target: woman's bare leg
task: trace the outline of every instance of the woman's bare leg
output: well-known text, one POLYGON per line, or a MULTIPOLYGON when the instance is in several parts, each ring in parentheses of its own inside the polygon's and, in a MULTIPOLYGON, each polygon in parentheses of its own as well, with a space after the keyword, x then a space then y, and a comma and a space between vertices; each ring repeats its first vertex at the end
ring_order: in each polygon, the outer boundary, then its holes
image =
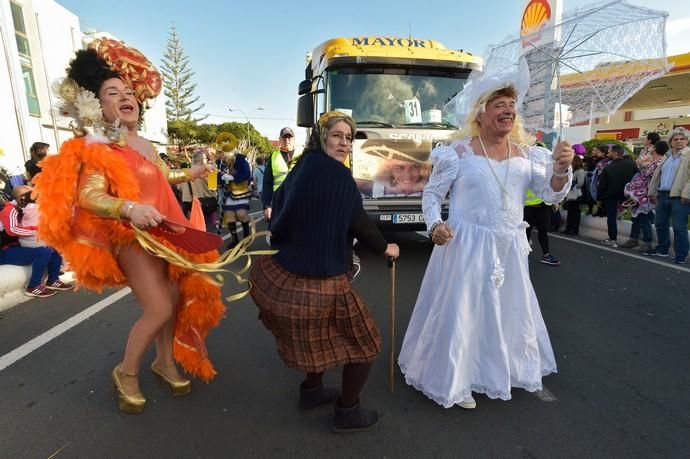
MULTIPOLYGON (((121 367, 122 371, 127 374, 138 374, 143 355, 164 327, 171 327, 174 332, 175 312, 175 304, 171 298, 170 285, 167 276, 166 265, 164 261, 149 254, 136 246, 131 245, 122 248, 117 257, 118 263, 124 274, 142 309, 143 314, 135 323, 130 331, 121 367)), ((165 332, 161 341, 164 353, 168 352, 172 356, 172 332, 165 332), (163 339, 167 340, 169 344, 162 344, 163 339)))
MULTIPOLYGON (((155 337, 156 357, 156 362, 165 365, 165 373, 167 377, 173 380, 180 380, 182 378, 174 365, 169 365, 174 362, 173 349, 173 343, 176 324, 176 313, 172 318, 163 326, 155 337)), ((176 284, 168 283, 170 297, 176 312, 179 302, 180 294, 176 284)))

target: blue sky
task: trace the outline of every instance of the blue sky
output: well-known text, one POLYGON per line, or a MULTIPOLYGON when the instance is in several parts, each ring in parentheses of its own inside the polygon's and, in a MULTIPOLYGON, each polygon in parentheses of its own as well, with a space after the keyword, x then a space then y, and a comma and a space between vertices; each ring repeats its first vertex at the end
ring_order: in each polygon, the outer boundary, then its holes
MULTIPOLYGON (((388 35, 408 36, 439 41, 449 48, 460 49, 483 55, 489 45, 501 42, 508 36, 517 34, 524 0, 467 1, 457 0, 429 0, 385 2, 356 0, 347 2, 265 1, 150 1, 120 0, 106 4, 89 0, 56 0, 83 20, 83 30, 89 27, 108 32, 141 50, 159 68, 171 25, 175 24, 183 46, 196 73, 197 93, 206 105, 202 112, 211 114, 210 122, 245 121, 244 115, 227 112, 229 107, 244 110, 258 130, 270 138, 275 138, 283 125, 295 126, 297 86, 304 76, 305 54, 327 39, 341 36, 388 35)), ((690 8, 686 0, 655 0, 652 7, 669 12, 669 48, 672 53, 689 52, 690 45, 690 8)), ((564 0, 564 11, 591 4, 591 0, 564 0)), ((633 4, 641 5, 650 3, 632 0, 633 4)))

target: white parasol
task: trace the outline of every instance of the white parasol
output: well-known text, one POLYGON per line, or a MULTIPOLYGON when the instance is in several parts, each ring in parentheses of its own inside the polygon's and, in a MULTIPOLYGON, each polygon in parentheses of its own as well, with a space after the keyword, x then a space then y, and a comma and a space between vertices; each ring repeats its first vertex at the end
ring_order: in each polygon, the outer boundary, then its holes
POLYGON ((597 117, 606 117, 616 112, 621 105, 650 81, 667 73, 665 33, 667 13, 637 6, 619 0, 612 2, 583 8, 564 15, 562 19, 551 27, 520 38, 511 39, 490 49, 483 70, 483 77, 516 72, 520 61, 526 61, 530 76, 529 90, 520 105, 526 128, 548 132, 556 128, 581 123, 597 117))

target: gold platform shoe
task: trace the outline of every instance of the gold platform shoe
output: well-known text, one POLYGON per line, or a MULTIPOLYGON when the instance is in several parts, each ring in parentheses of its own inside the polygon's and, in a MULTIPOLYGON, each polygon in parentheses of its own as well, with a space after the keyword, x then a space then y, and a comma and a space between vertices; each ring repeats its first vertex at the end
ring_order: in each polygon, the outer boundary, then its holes
POLYGON ((186 395, 191 392, 191 381, 178 375, 176 369, 174 362, 162 363, 154 361, 151 365, 151 371, 155 374, 165 383, 169 386, 171 392, 174 397, 186 395), (167 375, 173 374, 175 379, 173 379, 167 375))
POLYGON ((112 379, 114 387, 114 395, 117 399, 119 409, 124 412, 134 414, 141 413, 145 406, 146 400, 139 388, 137 375, 130 375, 123 373, 119 365, 112 370, 112 379))

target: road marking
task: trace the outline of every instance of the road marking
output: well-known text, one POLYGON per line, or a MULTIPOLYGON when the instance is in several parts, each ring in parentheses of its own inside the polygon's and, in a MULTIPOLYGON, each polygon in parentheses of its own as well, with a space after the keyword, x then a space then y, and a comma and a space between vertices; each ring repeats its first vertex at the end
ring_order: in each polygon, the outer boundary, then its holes
MULTIPOLYGON (((77 325, 114 303, 131 293, 131 288, 125 288, 109 296, 52 328, 21 346, 0 357, 0 371, 1 371, 58 337, 77 325)), ((262 214, 262 212, 257 212, 250 214, 251 216, 262 214)), ((263 220, 263 216, 254 221, 257 223, 263 220)), ((222 238, 227 239, 230 235, 228 234, 222 238)))
POLYGON ((557 399, 554 394, 550 391, 544 386, 543 386, 542 390, 541 390, 534 392, 534 395, 542 401, 547 402, 552 402, 557 401, 557 399))
POLYGON ((614 248, 607 247, 600 243, 594 243, 570 237, 567 237, 550 233, 548 236, 571 242, 596 248, 620 255, 641 260, 668 268, 690 273, 690 268, 667 262, 659 261, 657 256, 645 256, 627 252, 614 248))
POLYGON ((21 346, 0 357, 0 371, 1 371, 33 352, 87 319, 131 293, 131 288, 125 288, 102 300, 81 312, 59 324, 21 346))

